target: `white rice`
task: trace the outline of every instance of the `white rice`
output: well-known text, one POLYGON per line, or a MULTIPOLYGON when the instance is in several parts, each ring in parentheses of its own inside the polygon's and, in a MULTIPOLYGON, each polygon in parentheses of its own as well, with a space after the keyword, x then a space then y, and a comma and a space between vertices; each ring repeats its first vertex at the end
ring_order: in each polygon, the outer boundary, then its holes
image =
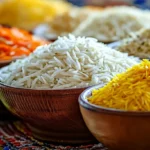
POLYGON ((142 29, 138 32, 137 32, 130 38, 125 39, 121 41, 118 47, 116 47, 116 49, 122 52, 125 52, 132 56, 136 56, 141 58, 141 59, 145 58, 143 59, 150 59, 150 28, 144 28, 142 29))
POLYGON ((96 38, 100 41, 103 42, 110 42, 117 41, 119 40, 127 37, 133 32, 139 31, 140 29, 144 27, 148 27, 150 23, 150 11, 147 11, 141 10, 137 8, 125 6, 118 6, 120 7, 116 7, 108 8, 101 12, 93 15, 91 15, 76 28, 73 32, 74 35, 79 36, 88 36, 96 38))
POLYGON ((16 61, 4 68, 0 69, 0 81, 8 85, 18 87, 22 87, 36 89, 53 89, 72 88, 76 88, 85 87, 97 84, 104 83, 104 84, 111 80, 113 76, 124 71, 128 68, 138 63, 135 59, 129 57, 127 54, 119 52, 108 47, 101 43, 98 43, 96 39, 90 38, 80 37, 76 38, 74 35, 70 35, 67 37, 59 37, 57 41, 49 45, 41 46, 36 49, 33 54, 21 60, 16 61))

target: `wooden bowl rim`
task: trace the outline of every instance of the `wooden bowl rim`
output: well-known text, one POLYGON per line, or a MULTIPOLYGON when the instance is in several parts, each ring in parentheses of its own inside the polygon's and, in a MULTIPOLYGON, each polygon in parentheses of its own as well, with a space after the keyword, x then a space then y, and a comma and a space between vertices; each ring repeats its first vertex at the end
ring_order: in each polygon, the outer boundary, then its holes
POLYGON ((112 108, 108 108, 101 106, 96 105, 89 102, 88 101, 86 97, 90 95, 91 95, 91 93, 93 89, 97 89, 103 87, 104 85, 105 84, 101 84, 99 85, 93 86, 86 89, 81 93, 78 100, 79 104, 79 105, 88 110, 97 112, 102 113, 118 115, 134 116, 140 117, 141 116, 150 116, 150 111, 145 112, 143 111, 144 112, 138 111, 129 111, 118 109, 112 108))
POLYGON ((0 82, 0 87, 4 87, 11 90, 20 90, 18 91, 22 90, 26 90, 31 92, 34 91, 40 92, 41 91, 45 92, 52 91, 63 91, 61 92, 66 91, 80 91, 85 89, 88 87, 78 88, 71 88, 57 89, 33 89, 29 88, 17 87, 8 85, 4 83, 0 82))

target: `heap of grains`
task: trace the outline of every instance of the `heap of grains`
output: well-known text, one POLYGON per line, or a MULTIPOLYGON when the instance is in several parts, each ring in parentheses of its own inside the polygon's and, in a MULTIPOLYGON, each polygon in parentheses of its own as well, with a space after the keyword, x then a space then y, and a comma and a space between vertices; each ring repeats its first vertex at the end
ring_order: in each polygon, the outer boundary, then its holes
POLYGON ((112 79, 109 83, 102 88, 93 90, 92 93, 92 97, 91 95, 88 99, 90 103, 101 106, 109 108, 113 108, 118 109, 130 111, 150 111, 150 61, 146 60, 144 60, 139 64, 134 66, 126 71, 126 72, 119 74, 112 79))
POLYGON ((150 28, 144 28, 142 29, 138 32, 135 34, 133 34, 131 38, 124 39, 119 45, 116 49, 122 52, 125 52, 129 54, 130 55, 137 56, 141 58, 150 58, 150 28))
POLYGON ((106 46, 102 43, 97 42, 97 40, 92 38, 78 37, 73 36, 72 34, 67 37, 59 37, 55 42, 51 44, 38 47, 31 55, 21 60, 19 60, 0 70, 0 81, 8 85, 16 87, 20 87, 36 89, 53 89, 74 88, 87 87, 93 85, 101 83, 106 83, 110 81, 116 74, 123 72, 128 68, 138 63, 137 62, 136 59, 130 57, 126 54, 112 49, 106 46))
POLYGON ((141 10, 137 8, 125 6, 117 6, 115 7, 107 8, 102 11, 102 12, 91 15, 77 27, 73 34, 77 36, 86 36, 93 37, 97 39, 102 42, 111 42, 120 40, 126 38, 132 33, 136 32, 145 27, 149 27, 150 22, 150 18, 147 11, 141 10))
POLYGON ((17 28, 14 27, 10 28, 5 27, 1 26, 0 27, 0 61, 4 61, 11 60, 17 57, 20 57, 27 56, 32 52, 36 49, 35 48, 41 45, 43 45, 50 42, 48 42, 46 41, 38 38, 32 35, 28 32, 24 30, 17 28))

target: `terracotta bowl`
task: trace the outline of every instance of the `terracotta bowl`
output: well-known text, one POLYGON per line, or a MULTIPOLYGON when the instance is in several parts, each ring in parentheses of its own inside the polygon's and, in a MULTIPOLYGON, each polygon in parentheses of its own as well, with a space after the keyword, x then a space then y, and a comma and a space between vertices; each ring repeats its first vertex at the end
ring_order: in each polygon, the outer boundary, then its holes
POLYGON ((120 110, 106 108, 94 105, 88 102, 87 99, 88 96, 91 95, 91 91, 96 88, 102 87, 102 85, 100 86, 95 86, 87 89, 81 94, 79 98, 80 108, 82 115, 87 126, 90 131, 95 137, 97 140, 101 142, 107 147, 111 150, 150 150, 150 112, 132 112, 120 110))
POLYGON ((64 143, 69 144, 67 143, 73 144, 88 143, 96 139, 91 135, 84 122, 80 113, 78 102, 78 98, 80 94, 85 88, 74 89, 54 90, 38 90, 18 88, 8 86, 0 83, 0 98, 9 111, 18 116, 27 122, 28 127, 30 128, 33 133, 33 135, 37 138, 54 142, 64 143))

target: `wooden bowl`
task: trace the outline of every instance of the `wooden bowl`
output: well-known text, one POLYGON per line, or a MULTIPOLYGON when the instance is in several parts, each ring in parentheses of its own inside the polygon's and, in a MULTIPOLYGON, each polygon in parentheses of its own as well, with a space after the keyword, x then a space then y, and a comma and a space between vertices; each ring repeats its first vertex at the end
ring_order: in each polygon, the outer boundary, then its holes
POLYGON ((91 134, 87 128, 84 122, 80 113, 78 102, 78 98, 80 94, 85 88, 74 89, 52 90, 38 90, 18 88, 8 86, 0 83, 0 98, 9 111, 26 121, 28 126, 31 130, 36 138, 49 141, 70 144, 75 144, 88 143, 95 140, 95 139, 91 134))
POLYGON ((4 106, 1 101, 0 99, 0 122, 3 121, 16 121, 20 119, 18 118, 8 111, 4 106))
POLYGON ((87 101, 87 96, 91 95, 91 91, 96 88, 102 87, 102 85, 98 86, 95 86, 85 90, 80 96, 79 98, 80 108, 82 115, 87 126, 96 139, 101 142, 107 147, 111 150, 149 150, 150 148, 150 112, 132 112, 121 110, 111 109, 98 106, 92 104, 87 101))

